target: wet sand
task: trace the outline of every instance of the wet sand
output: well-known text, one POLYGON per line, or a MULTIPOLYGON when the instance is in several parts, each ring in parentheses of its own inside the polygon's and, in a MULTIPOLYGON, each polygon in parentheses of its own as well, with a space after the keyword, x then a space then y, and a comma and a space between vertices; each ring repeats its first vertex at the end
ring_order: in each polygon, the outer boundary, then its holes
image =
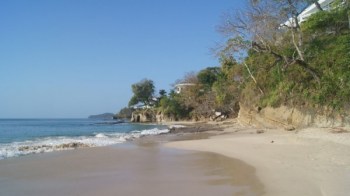
POLYGON ((138 195, 183 195, 201 195, 205 196, 214 195, 242 195, 251 196, 263 194, 263 185, 256 177, 254 168, 238 160, 212 153, 185 151, 167 148, 157 144, 147 142, 137 145, 133 144, 119 145, 108 147, 90 148, 26 156, 12 159, 0 160, 0 195, 13 196, 46 196, 77 195, 81 196, 138 195))

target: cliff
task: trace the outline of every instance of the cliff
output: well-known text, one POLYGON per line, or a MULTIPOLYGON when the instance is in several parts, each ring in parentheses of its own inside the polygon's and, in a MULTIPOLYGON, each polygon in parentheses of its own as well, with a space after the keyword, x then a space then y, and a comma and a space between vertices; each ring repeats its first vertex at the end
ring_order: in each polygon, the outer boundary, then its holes
POLYGON ((178 119, 174 118, 176 117, 164 115, 162 112, 158 111, 155 109, 147 109, 145 110, 138 110, 133 112, 131 116, 131 122, 143 123, 147 123, 158 122, 156 123, 168 122, 177 121, 178 119))
POLYGON ((349 114, 343 114, 337 113, 330 111, 325 110, 321 111, 313 110, 303 110, 299 108, 293 107, 282 106, 275 108, 270 107, 262 108, 258 108, 250 107, 244 104, 240 104, 240 110, 238 116, 238 122, 243 125, 254 126, 260 128, 283 128, 287 130, 293 130, 298 128, 311 127, 309 126, 318 127, 350 127, 350 118, 349 114))
POLYGON ((131 122, 143 123, 147 123, 156 122, 156 118, 155 113, 154 111, 150 109, 145 109, 147 110, 138 110, 133 112, 131 116, 131 122))

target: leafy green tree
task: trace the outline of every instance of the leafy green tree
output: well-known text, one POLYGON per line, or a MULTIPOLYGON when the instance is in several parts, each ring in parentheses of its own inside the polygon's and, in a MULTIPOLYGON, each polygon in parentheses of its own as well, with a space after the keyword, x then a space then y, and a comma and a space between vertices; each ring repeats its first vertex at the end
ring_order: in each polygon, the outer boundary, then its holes
POLYGON ((121 109, 114 117, 114 118, 119 119, 127 119, 131 118, 132 113, 134 110, 134 109, 129 107, 125 107, 121 109))
POLYGON ((317 34, 318 36, 332 33, 338 35, 348 30, 350 24, 348 18, 348 13, 350 9, 344 6, 342 6, 329 11, 324 11, 318 12, 310 16, 307 21, 305 21, 302 25, 302 29, 305 34, 309 34, 313 35, 317 34))
POLYGON ((133 94, 134 94, 130 100, 128 105, 130 106, 135 105, 139 103, 141 103, 145 105, 149 105, 152 103, 152 99, 154 94, 155 88, 154 83, 152 80, 144 79, 139 82, 132 85, 132 90, 133 94))
POLYGON ((159 90, 160 99, 161 98, 166 97, 167 93, 164 89, 163 89, 159 90))
POLYGON ((315 69, 309 63, 305 55, 304 34, 301 29, 301 24, 298 17, 305 7, 309 5, 308 0, 251 0, 248 9, 243 12, 238 12, 234 15, 228 15, 225 21, 222 25, 220 29, 224 34, 230 36, 224 48, 223 46, 223 53, 228 53, 232 56, 232 53, 239 54, 244 58, 249 51, 263 55, 267 54, 274 57, 274 61, 270 63, 270 66, 282 66, 281 71, 286 71, 291 68, 297 66, 299 70, 308 73, 319 85, 320 81, 320 77, 315 69), (290 23, 286 25, 285 21, 290 21, 290 23), (285 50, 287 45, 289 50, 285 50))
POLYGON ((218 76, 221 72, 221 71, 220 67, 209 67, 205 69, 200 71, 197 75, 198 80, 200 84, 204 85, 205 87, 210 89, 218 78, 218 76))
MULTIPOLYGON (((338 4, 330 11, 321 11, 312 15, 302 24, 297 17, 310 2, 315 3, 311 0, 256 0, 251 2, 250 7, 245 11, 227 18, 220 29, 228 38, 220 53, 226 56, 240 57, 239 62, 247 69, 241 69, 241 75, 242 82, 240 96, 243 103, 248 101, 250 105, 259 104, 263 106, 278 106, 284 104, 290 104, 294 106, 315 107, 343 108, 349 103, 350 91, 350 44, 349 13, 348 0, 343 4, 338 4), (291 17, 294 24, 283 25, 291 17)), ((224 103, 225 91, 221 88, 228 83, 217 82, 213 88, 219 96, 220 100, 224 103)))
POLYGON ((219 110, 229 110, 233 111, 234 110, 233 106, 239 101, 239 90, 240 84, 242 77, 242 66, 236 62, 236 60, 232 57, 224 57, 224 56, 220 58, 221 67, 221 71, 217 78, 217 80, 213 85, 212 89, 215 93, 216 95, 216 107, 221 109, 219 110))
POLYGON ((189 118, 189 115, 192 109, 185 106, 184 106, 179 98, 180 95, 176 94, 173 90, 169 93, 169 97, 165 96, 162 98, 161 99, 159 105, 160 110, 162 111, 164 115, 175 120, 185 119, 189 118))

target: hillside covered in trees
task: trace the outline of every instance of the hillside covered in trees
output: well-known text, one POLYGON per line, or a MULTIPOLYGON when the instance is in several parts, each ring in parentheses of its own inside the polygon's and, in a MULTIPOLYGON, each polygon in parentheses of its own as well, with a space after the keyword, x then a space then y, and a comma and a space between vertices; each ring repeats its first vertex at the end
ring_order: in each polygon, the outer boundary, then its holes
POLYGON ((134 95, 130 102, 130 106, 140 103, 152 107, 146 109, 172 120, 199 119, 214 117, 215 111, 229 117, 235 117, 239 109, 239 103, 261 108, 269 106, 273 107, 286 106, 304 108, 310 108, 321 111, 329 109, 333 112, 342 113, 349 109, 350 97, 350 21, 349 0, 343 1, 334 1, 327 10, 322 8, 316 1, 298 0, 294 1, 284 0, 251 0, 249 5, 246 9, 226 14, 218 29, 228 40, 214 50, 221 64, 217 67, 208 67, 196 73, 190 73, 177 81, 177 85, 186 84, 179 93, 173 90, 167 94, 163 89, 155 100, 154 86, 152 81, 148 80, 133 85, 134 95), (299 15, 309 4, 314 2, 319 11, 309 16, 306 21, 301 22, 299 15), (148 93, 139 92, 143 90, 148 93))

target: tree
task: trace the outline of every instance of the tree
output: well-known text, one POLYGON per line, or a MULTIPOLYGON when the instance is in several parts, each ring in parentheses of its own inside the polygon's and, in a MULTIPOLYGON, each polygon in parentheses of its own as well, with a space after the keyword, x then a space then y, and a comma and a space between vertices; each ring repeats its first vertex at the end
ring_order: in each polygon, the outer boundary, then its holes
POLYGON ((167 117, 174 120, 187 119, 188 119, 191 109, 187 108, 183 105, 182 105, 180 100, 179 99, 179 95, 177 94, 173 91, 171 91, 168 96, 169 97, 165 96, 160 100, 159 107, 160 111, 167 117))
POLYGON ((163 89, 159 90, 160 99, 161 98, 166 97, 167 93, 164 89, 163 89))
MULTIPOLYGON (((340 34, 345 31, 349 30, 348 13, 350 9, 348 8, 346 4, 341 4, 339 5, 335 4, 331 4, 335 6, 335 8, 331 10, 327 11, 321 11, 314 14, 308 18, 308 20, 303 23, 302 28, 302 29, 306 35, 309 34, 317 34, 318 36, 323 35, 330 34, 330 33, 339 35, 340 34)), ((313 39, 317 36, 314 36, 310 38, 313 39)))
POLYGON ((176 86, 178 84, 184 83, 188 83, 197 84, 198 82, 197 73, 195 72, 190 72, 186 73, 183 77, 183 78, 176 80, 174 86, 176 86))
MULTIPOLYGON (((244 65, 242 76, 244 83, 240 95, 242 103, 248 100, 249 104, 258 104, 262 106, 278 106, 282 104, 290 104, 294 106, 330 106, 334 108, 341 108, 348 103, 350 93, 349 86, 349 45, 350 36, 348 25, 349 9, 348 4, 349 0, 343 1, 335 1, 331 10, 323 11, 319 8, 319 12, 309 16, 307 20, 301 23, 298 16, 309 3, 316 3, 316 7, 320 7, 315 0, 251 0, 249 6, 246 10, 227 15, 225 20, 219 29, 222 33, 228 37, 227 41, 218 54, 225 56, 233 56, 238 59, 238 63, 244 65)), ((223 91, 218 87, 217 92, 223 91)))
POLYGON ((246 10, 232 14, 227 14, 225 21, 220 27, 219 30, 226 35, 230 37, 229 38, 225 46, 221 51, 224 54, 240 53, 244 56, 251 50, 257 53, 261 54, 265 53, 273 56, 276 59, 271 64, 271 66, 281 66, 283 71, 294 65, 299 67, 303 70, 311 75, 317 83, 320 83, 320 78, 315 69, 310 66, 305 55, 303 35, 298 17, 304 8, 309 5, 309 0, 251 0, 249 6, 246 10), (284 51, 285 46, 292 46, 293 51, 284 51), (291 24, 284 24, 287 20, 291 24))
POLYGON ((205 69, 200 71, 197 75, 198 81, 206 88, 211 88, 216 81, 217 81, 218 77, 218 76, 221 72, 221 71, 220 67, 209 67, 205 69))
POLYGON ((132 97, 129 102, 129 106, 135 105, 139 103, 141 103, 145 105, 149 105, 151 104, 155 89, 154 83, 152 80, 144 79, 139 82, 132 85, 132 91, 134 95, 132 97))
POLYGON ((114 117, 114 118, 119 119, 130 119, 132 115, 132 113, 134 110, 133 108, 125 107, 121 109, 114 117))

